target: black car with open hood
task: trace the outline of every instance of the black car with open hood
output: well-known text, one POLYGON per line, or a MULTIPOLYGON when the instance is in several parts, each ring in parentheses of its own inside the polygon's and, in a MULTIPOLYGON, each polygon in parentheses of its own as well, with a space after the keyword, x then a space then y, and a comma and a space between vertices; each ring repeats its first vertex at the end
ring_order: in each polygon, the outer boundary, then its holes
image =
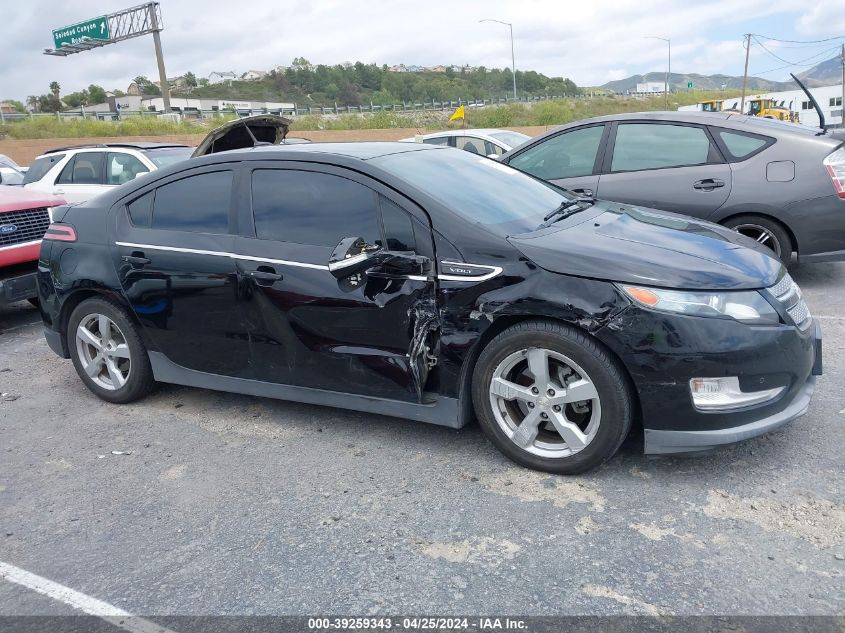
POLYGON ((526 466, 558 473, 575 473, 594 467, 614 454, 636 421, 641 419, 648 453, 697 451, 773 430, 807 411, 821 365, 820 333, 795 283, 771 252, 732 232, 709 223, 632 206, 580 198, 495 161, 453 149, 394 143, 264 145, 274 133, 235 123, 202 149, 209 154, 167 168, 56 215, 42 245, 38 285, 47 342, 58 355, 71 359, 83 383, 101 398, 119 404, 140 398, 161 381, 385 414, 457 428, 476 417, 491 441, 509 457, 526 466), (248 148, 216 152, 236 139, 248 148))

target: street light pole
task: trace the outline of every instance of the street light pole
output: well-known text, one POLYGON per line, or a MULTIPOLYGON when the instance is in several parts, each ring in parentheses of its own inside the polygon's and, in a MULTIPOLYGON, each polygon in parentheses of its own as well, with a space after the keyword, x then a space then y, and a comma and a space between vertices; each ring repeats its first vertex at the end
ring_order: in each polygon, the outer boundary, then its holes
POLYGON ((512 69, 513 91, 514 100, 517 100, 516 78, 515 73, 515 67, 514 44, 512 23, 510 23, 494 19, 483 19, 478 22, 493 22, 509 26, 511 43, 512 61, 512 69))
POLYGON ((671 71, 671 39, 657 36, 646 36, 647 39, 657 39, 666 42, 668 46, 668 65, 664 83, 664 89, 666 109, 669 110, 669 83, 671 71))

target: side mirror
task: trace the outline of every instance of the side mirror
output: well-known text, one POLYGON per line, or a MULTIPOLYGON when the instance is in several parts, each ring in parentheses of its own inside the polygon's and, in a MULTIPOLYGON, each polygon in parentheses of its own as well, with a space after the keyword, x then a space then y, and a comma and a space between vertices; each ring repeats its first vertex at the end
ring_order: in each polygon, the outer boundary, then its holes
POLYGON ((431 269, 431 263, 429 258, 411 252, 386 250, 378 246, 367 245, 363 238, 357 237, 350 237, 342 239, 332 253, 329 259, 328 266, 329 272, 335 277, 340 279, 360 273, 380 265, 385 265, 385 272, 401 275, 427 275, 431 269))
POLYGON ((362 237, 348 237, 341 240, 332 252, 328 262, 329 272, 338 279, 360 273, 379 261, 378 254, 383 252, 380 247, 367 245, 362 237))

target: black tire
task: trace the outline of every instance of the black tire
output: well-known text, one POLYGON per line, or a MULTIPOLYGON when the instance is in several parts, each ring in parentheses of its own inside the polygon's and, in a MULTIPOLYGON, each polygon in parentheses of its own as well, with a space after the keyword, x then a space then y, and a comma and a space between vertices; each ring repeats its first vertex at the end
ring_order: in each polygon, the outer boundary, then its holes
POLYGON ((526 467, 551 473, 568 475, 581 473, 597 467, 615 454, 630 431, 633 417, 634 401, 631 385, 620 362, 589 336, 576 328, 552 321, 526 321, 508 328, 495 337, 481 352, 473 373, 472 392, 475 411, 483 431, 495 446, 510 459, 526 467), (490 384, 497 366, 515 351, 538 347, 562 354, 576 363, 587 372, 597 391, 601 408, 601 420, 595 436, 583 449, 571 455, 559 457, 545 457, 529 452, 513 442, 496 421, 489 394, 490 384))
POLYGON ((752 239, 758 239, 754 231, 766 231, 771 237, 773 244, 761 242, 772 250, 779 259, 786 265, 790 263, 793 250, 792 240, 788 232, 779 222, 764 217, 753 215, 743 215, 728 219, 723 225, 747 235, 752 239))
POLYGON ((138 400, 151 392, 155 385, 147 351, 139 335, 136 327, 122 308, 114 302, 105 298, 91 298, 80 303, 73 311, 69 319, 66 335, 67 348, 77 373, 88 388, 101 399, 114 403, 123 404, 138 400), (85 372, 79 350, 76 343, 76 333, 80 322, 94 314, 104 315, 116 325, 125 340, 129 351, 131 366, 125 384, 113 391, 99 385, 85 372))

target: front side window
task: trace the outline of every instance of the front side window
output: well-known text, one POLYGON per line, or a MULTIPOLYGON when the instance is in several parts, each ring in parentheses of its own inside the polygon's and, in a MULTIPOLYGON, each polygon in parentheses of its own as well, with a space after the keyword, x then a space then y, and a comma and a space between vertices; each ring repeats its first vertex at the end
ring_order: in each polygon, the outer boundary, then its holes
POLYGON ((256 235, 260 239, 289 242, 334 248, 345 237, 361 237, 369 244, 374 244, 382 238, 378 223, 377 194, 364 185, 336 175, 298 170, 260 169, 252 173, 252 202, 256 235))
POLYGON ((35 160, 24 175, 23 184, 27 184, 41 180, 51 168, 61 161, 65 156, 65 154, 50 154, 39 158, 35 160))
POLYGON ((156 190, 152 218, 152 228, 179 231, 219 234, 228 233, 229 213, 233 176, 232 171, 226 170, 195 175, 163 185, 156 190))
POLYGON ((535 145, 514 157, 510 162, 511 166, 545 180, 586 176, 592 174, 604 130, 603 124, 574 130, 554 136, 535 145))
POLYGON ((83 152, 75 155, 67 164, 63 169, 55 184, 89 184, 102 184, 103 180, 103 166, 105 155, 103 152, 83 152))
POLYGON ((618 125, 611 169, 613 171, 632 171, 706 164, 710 151, 710 141, 704 129, 697 127, 676 125, 637 123, 618 125))
POLYGON ((117 185, 125 183, 135 179, 139 174, 148 172, 149 168, 144 165, 138 158, 130 154, 122 153, 109 153, 106 163, 106 183, 112 185, 117 185))

